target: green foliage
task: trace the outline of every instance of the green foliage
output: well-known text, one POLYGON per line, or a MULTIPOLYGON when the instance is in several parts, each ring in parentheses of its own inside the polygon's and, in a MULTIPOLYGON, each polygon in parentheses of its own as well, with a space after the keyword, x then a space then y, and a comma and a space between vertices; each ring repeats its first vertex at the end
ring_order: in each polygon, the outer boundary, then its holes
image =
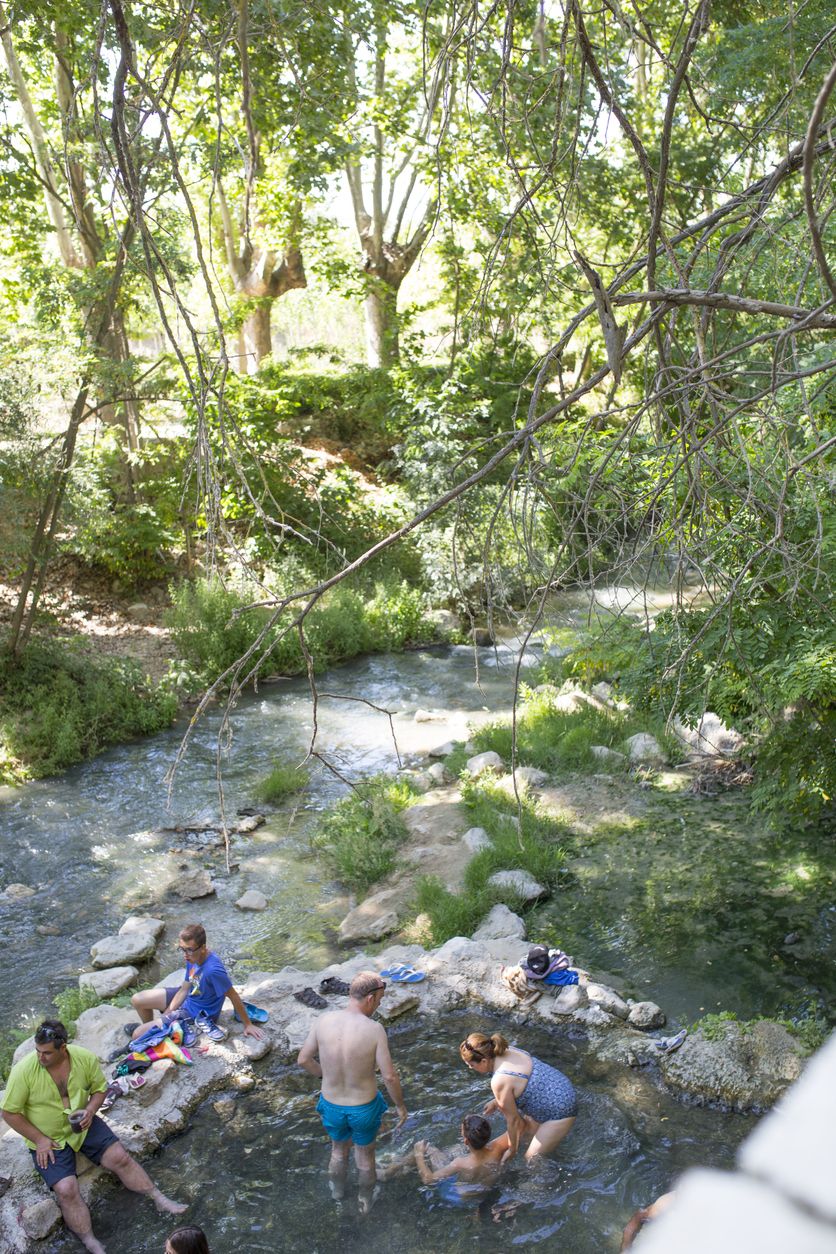
POLYGON ((342 800, 324 817, 312 842, 314 847, 324 853, 343 883, 358 890, 365 890, 388 874, 395 867, 398 847, 406 839, 407 830, 399 814, 414 801, 416 796, 408 782, 383 775, 360 782, 351 794, 342 800))
POLYGON ((70 1038, 75 1037, 77 1030, 77 1020, 83 1012, 100 1004, 101 1000, 97 993, 89 987, 70 986, 56 995, 53 1002, 56 1012, 56 1017, 67 1027, 70 1038))
MULTIPOLYGON (((500 870, 526 870, 550 892, 555 890, 564 875, 568 848, 572 842, 572 833, 563 823, 539 812, 536 806, 524 798, 519 828, 514 820, 518 817, 516 804, 491 783, 463 776, 462 797, 473 824, 484 828, 492 839, 490 847, 478 852, 467 866, 463 893, 453 894, 434 877, 425 877, 418 884, 417 909, 429 916, 433 944, 438 945, 455 935, 470 935, 494 903, 509 900, 509 890, 493 888, 488 884, 489 876, 500 870)), ((525 910, 525 903, 520 899, 518 909, 525 910)))
MULTIPOLYGON (((638 732, 648 732, 656 737, 669 760, 675 762, 684 759, 684 747, 673 737, 666 733, 661 720, 603 709, 593 704, 583 704, 572 713, 555 707, 560 693, 555 689, 542 692, 524 691, 524 699, 517 712, 516 741, 518 763, 553 772, 563 769, 583 771, 599 770, 601 765, 591 752, 592 745, 600 745, 624 753, 626 740, 638 732)), ((472 739, 479 751, 494 750, 510 765, 514 735, 510 721, 504 719, 483 725, 473 733, 472 739)))
POLYGON ((277 762, 268 774, 256 786, 256 795, 260 801, 271 803, 276 803, 293 794, 304 790, 309 780, 309 772, 306 768, 298 766, 288 766, 277 762))
POLYGON ((738 1017, 733 1011, 722 1011, 718 1013, 708 1013, 691 1025, 690 1031, 694 1032, 699 1031, 707 1041, 714 1042, 725 1039, 727 1024, 738 1022, 738 1017))
POLYGON ((138 735, 151 734, 171 724, 178 705, 173 695, 151 685, 135 662, 124 660, 93 661, 66 643, 56 644, 32 640, 19 661, 7 653, 0 654, 0 781, 5 782, 47 775, 93 756, 105 748, 138 735))
MULTIPOLYGON (((226 586, 219 580, 200 580, 180 585, 172 590, 173 605, 169 620, 179 652, 205 682, 211 682, 230 669, 245 652, 256 644, 263 630, 266 634, 247 670, 254 666, 257 675, 302 673, 305 669, 305 661, 297 631, 286 631, 287 617, 268 629, 269 612, 262 608, 245 608, 263 597, 263 590, 239 582, 226 586)), ((434 625, 425 619, 424 594, 405 583, 391 579, 374 584, 365 595, 341 585, 317 604, 305 620, 305 637, 317 670, 367 652, 396 650, 433 639, 434 625)))

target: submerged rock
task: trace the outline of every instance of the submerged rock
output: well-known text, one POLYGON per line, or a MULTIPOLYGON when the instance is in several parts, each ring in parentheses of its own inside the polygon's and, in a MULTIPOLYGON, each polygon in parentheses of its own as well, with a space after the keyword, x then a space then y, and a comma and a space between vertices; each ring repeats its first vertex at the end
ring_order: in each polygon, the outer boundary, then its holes
POLYGON ((512 892, 526 902, 536 900, 547 895, 549 891, 535 879, 529 872, 522 870, 497 871, 489 877, 488 884, 499 889, 512 892))
POLYGON ((214 894, 217 890, 209 874, 206 870, 199 869, 181 874, 171 885, 172 890, 182 898, 191 900, 198 899, 214 894))
POLYGON ((236 907, 245 911, 262 911, 267 908, 268 902, 266 896, 257 890, 251 889, 243 894, 235 903, 236 907))

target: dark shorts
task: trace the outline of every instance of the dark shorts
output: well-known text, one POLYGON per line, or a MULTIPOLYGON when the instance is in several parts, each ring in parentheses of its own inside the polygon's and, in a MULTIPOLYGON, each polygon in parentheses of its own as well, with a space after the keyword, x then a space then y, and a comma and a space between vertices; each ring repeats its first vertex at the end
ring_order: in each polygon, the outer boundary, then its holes
POLYGON ((166 1000, 164 1010, 169 1006, 175 995, 179 990, 180 985, 176 987, 167 987, 164 989, 166 1000))
MULTIPOLYGON (((95 1115, 79 1152, 81 1152, 96 1165, 100 1165, 103 1154, 110 1146, 119 1142, 119 1139, 102 1118, 95 1115)), ((36 1169, 50 1188, 64 1178, 77 1175, 76 1160, 76 1151, 67 1146, 54 1151, 54 1163, 48 1164, 46 1168, 38 1167, 35 1151, 29 1150, 36 1169)))
POLYGON ((374 1099, 366 1104, 349 1106, 332 1103, 320 1094, 316 1108, 319 1114, 324 1128, 331 1140, 338 1142, 352 1140, 357 1147, 371 1145, 376 1139, 383 1116, 387 1109, 387 1104, 379 1092, 374 1099))

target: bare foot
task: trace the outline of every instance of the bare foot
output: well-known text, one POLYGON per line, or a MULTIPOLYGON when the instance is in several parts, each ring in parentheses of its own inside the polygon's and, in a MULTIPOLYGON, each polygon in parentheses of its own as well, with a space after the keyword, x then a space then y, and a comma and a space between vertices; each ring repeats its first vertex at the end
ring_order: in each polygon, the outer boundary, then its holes
POLYGON ((162 1213, 167 1213, 175 1215, 179 1215, 183 1213, 188 1209, 188 1205, 175 1202, 163 1195, 159 1189, 155 1188, 149 1195, 154 1202, 158 1210, 162 1213))
POLYGON ((361 1218, 366 1217, 369 1215, 380 1194, 380 1186, 376 1184, 370 1192, 365 1189, 361 1189, 358 1194, 358 1213, 361 1218))
POLYGON ((94 1235, 91 1232, 85 1235, 76 1234, 86 1249, 92 1254, 106 1254, 105 1249, 94 1235))

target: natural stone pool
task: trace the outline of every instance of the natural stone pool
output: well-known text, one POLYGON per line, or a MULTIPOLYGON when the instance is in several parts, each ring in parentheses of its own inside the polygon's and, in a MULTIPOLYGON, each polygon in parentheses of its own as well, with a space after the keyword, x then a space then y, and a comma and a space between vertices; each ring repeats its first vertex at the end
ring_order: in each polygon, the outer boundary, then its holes
MULTIPOLYGON (((341 1211, 330 1198, 326 1178, 327 1143, 314 1110, 314 1083, 298 1069, 267 1061, 256 1090, 236 1096, 232 1116, 215 1110, 216 1094, 198 1110, 188 1130, 147 1162, 161 1188, 190 1203, 189 1220, 206 1228, 213 1254, 238 1254, 239 1250, 321 1254, 337 1250, 369 1254, 430 1254, 439 1251, 504 1251, 516 1245, 592 1254, 619 1248, 622 1227, 633 1210, 667 1189, 685 1168, 702 1162, 730 1168, 737 1146, 755 1124, 753 1118, 679 1104, 658 1088, 651 1073, 609 1067, 589 1056, 582 1041, 552 1036, 544 1028, 507 1024, 502 1029, 519 1044, 565 1070, 579 1090, 580 1113, 574 1129, 554 1159, 531 1169, 521 1161, 509 1167, 498 1192, 482 1209, 451 1207, 413 1175, 386 1182, 370 1219, 361 1222, 356 1213, 356 1177, 352 1176, 341 1211), (515 1213, 495 1222, 495 1205, 515 1204, 515 1213)), ((455 1143, 461 1114, 479 1110, 490 1095, 484 1079, 471 1076, 458 1061, 458 1043, 473 1027, 484 1027, 484 1014, 452 1012, 430 1025, 426 1020, 389 1029, 392 1052, 403 1081, 411 1120, 394 1142, 381 1143, 380 1162, 424 1136, 444 1148, 455 1143)), ((159 1254, 172 1223, 156 1215, 148 1203, 108 1186, 94 1204, 94 1227, 111 1254, 159 1254)), ((58 1254, 72 1254, 78 1246, 64 1234, 50 1247, 58 1254)))

